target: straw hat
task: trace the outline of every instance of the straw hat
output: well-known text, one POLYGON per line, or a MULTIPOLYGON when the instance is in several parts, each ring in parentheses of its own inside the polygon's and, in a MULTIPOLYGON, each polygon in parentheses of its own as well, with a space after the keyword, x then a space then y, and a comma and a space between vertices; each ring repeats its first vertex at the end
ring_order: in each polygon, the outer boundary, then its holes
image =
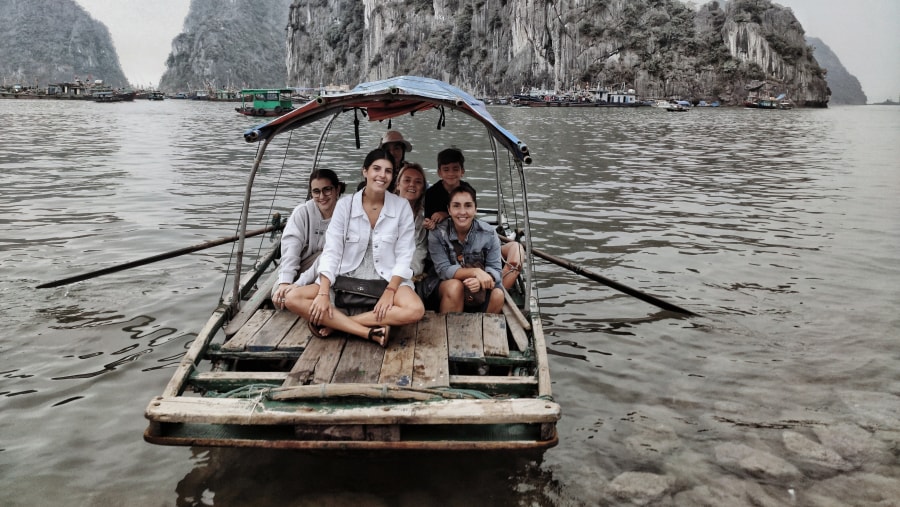
POLYGON ((398 131, 392 130, 388 130, 383 136, 381 140, 381 147, 383 148, 385 144, 398 142, 403 144, 406 152, 412 152, 412 145, 408 141, 404 139, 402 134, 398 131))

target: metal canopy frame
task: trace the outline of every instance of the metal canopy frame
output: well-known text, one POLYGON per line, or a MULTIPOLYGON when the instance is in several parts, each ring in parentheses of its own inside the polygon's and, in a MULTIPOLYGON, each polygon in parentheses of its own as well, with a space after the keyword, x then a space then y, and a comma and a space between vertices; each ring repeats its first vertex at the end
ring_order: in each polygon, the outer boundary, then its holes
MULTIPOLYGON (((533 162, 527 146, 514 135, 496 122, 487 110, 484 103, 452 85, 434 79, 415 76, 401 76, 383 80, 360 84, 348 92, 320 96, 298 108, 268 122, 255 126, 243 133, 246 142, 261 142, 247 182, 241 214, 232 299, 232 311, 236 311, 240 301, 240 282, 250 202, 253 184, 267 147, 273 138, 281 134, 331 116, 323 130, 316 152, 317 160, 325 136, 335 117, 345 112, 362 111, 370 121, 379 121, 430 109, 440 109, 443 116, 445 109, 462 113, 478 121, 485 127, 491 138, 492 146, 501 145, 510 153, 518 174, 522 191, 522 206, 524 218, 524 239, 529 260, 527 264, 525 309, 530 309, 532 302, 533 263, 530 224, 526 185, 523 166, 533 162)), ((494 149, 495 168, 499 191, 499 160, 494 149)), ((499 208, 498 215, 502 206, 502 194, 498 191, 499 208)))

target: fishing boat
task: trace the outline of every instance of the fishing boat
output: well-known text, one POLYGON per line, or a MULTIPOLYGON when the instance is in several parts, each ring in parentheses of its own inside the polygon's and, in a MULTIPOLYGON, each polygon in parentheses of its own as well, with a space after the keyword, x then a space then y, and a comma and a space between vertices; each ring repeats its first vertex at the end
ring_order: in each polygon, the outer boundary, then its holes
POLYGON ((244 89, 240 91, 241 102, 241 106, 234 109, 239 113, 248 116, 270 117, 279 116, 294 109, 292 99, 293 89, 288 88, 282 89, 244 89))
POLYGON ((109 89, 102 89, 94 92, 93 91, 92 98, 94 102, 102 103, 123 102, 130 102, 134 100, 136 93, 135 91, 124 91, 109 89))
POLYGON ((159 101, 161 101, 165 99, 165 95, 163 92, 159 91, 152 91, 147 95, 148 100, 159 101))
POLYGON ((687 101, 678 100, 669 103, 666 107, 666 111, 671 112, 685 112, 689 111, 691 107, 691 103, 687 101))
POLYGON ((243 201, 230 295, 224 298, 198 334, 161 394, 150 401, 144 416, 150 421, 143 438, 153 444, 275 448, 310 450, 475 450, 542 451, 558 443, 556 424, 562 411, 552 397, 547 352, 535 286, 525 170, 532 161, 527 145, 493 119, 483 102, 448 84, 428 78, 406 76, 360 84, 350 91, 320 96, 279 117, 244 131, 244 140, 257 145, 243 201), (308 170, 315 170, 320 160, 350 147, 326 140, 339 117, 352 119, 336 124, 353 125, 358 149, 360 116, 374 122, 414 115, 434 114, 438 126, 455 118, 484 128, 495 166, 496 208, 480 208, 481 218, 494 223, 502 239, 519 238, 529 254, 517 283, 507 292, 502 314, 427 312, 420 322, 393 328, 386 349, 371 341, 339 336, 320 338, 312 335, 304 319, 287 311, 277 311, 271 300, 271 289, 277 277, 275 262, 280 245, 260 252, 247 273, 243 272, 246 239, 259 231, 246 231, 255 190, 254 182, 264 160, 281 159, 264 155, 273 139, 297 129, 317 128, 321 130, 308 170))

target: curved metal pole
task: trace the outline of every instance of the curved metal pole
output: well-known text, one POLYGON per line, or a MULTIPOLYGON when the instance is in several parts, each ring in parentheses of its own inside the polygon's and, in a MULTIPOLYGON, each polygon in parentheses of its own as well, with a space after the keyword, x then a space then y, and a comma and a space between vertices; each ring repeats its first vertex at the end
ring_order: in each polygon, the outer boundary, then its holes
POLYGON ((239 235, 232 297, 231 306, 232 312, 237 310, 241 300, 240 288, 243 255, 246 236, 246 228, 248 220, 250 201, 253 183, 266 150, 269 143, 275 134, 265 139, 258 152, 245 189, 244 200, 242 208, 238 235, 239 235))
POLYGON ((527 253, 531 258, 527 265, 526 290, 526 310, 530 312, 532 309, 532 290, 534 277, 532 236, 530 226, 530 218, 528 204, 528 198, 526 181, 522 161, 514 158, 514 163, 519 175, 522 191, 522 205, 524 217, 525 238, 525 245, 527 253))

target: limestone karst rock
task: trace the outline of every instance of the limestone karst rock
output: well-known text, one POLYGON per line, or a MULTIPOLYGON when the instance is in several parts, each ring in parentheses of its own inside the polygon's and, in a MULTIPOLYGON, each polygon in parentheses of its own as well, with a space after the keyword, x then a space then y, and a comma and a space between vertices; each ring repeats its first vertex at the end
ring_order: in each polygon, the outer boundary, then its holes
POLYGON ((0 79, 7 85, 17 84, 42 88, 52 83, 73 82, 76 78, 87 81, 100 79, 112 87, 124 87, 128 85, 107 27, 94 19, 73 0, 0 0, 0 48, 2 52, 0 59, 0 79))
POLYGON ((807 37, 807 43, 814 48, 814 55, 819 64, 827 71, 826 79, 831 92, 830 104, 841 105, 863 105, 867 103, 867 98, 857 78, 849 73, 835 53, 820 39, 812 37, 807 37))

